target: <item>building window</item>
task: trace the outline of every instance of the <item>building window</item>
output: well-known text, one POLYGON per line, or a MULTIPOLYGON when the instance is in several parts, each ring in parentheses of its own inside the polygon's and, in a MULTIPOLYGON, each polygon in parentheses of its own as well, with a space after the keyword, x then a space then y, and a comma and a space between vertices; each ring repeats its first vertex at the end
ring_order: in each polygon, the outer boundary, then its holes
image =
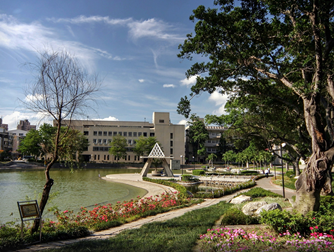
POLYGON ((109 155, 107 155, 107 160, 109 160, 109 155))
POLYGON ((103 134, 105 136, 107 136, 108 132, 107 134, 107 131, 104 131, 103 134))
POLYGON ((143 135, 145 137, 147 137, 147 132, 144 132, 143 135))
POLYGON ((97 139, 93 139, 93 143, 96 144, 97 143, 97 139))
POLYGON ((173 147, 173 141, 170 141, 170 147, 173 147))
POLYGON ((160 118, 159 123, 164 123, 164 120, 161 120, 160 118))
POLYGON ((112 139, 108 139, 108 143, 111 143, 112 139))
POLYGON ((142 132, 138 132, 138 136, 139 138, 142 134, 142 132))
POLYGON ((128 161, 130 161, 130 154, 128 157, 128 161))
POLYGON ((170 133, 170 139, 173 139, 173 133, 170 133))
POLYGON ((137 132, 133 132, 133 137, 137 137, 137 132))
POLYGON ((89 135, 89 132, 88 131, 84 131, 84 135, 89 135))
POLYGON ((118 135, 122 136, 122 132, 118 132, 118 135))
POLYGON ((173 152, 173 148, 170 148, 170 153, 172 156, 173 152))
POLYGON ((123 135, 125 137, 127 137, 127 132, 124 132, 123 135))
POLYGON ((107 139, 103 139, 103 144, 107 144, 107 139))
POLYGON ((112 136, 112 132, 110 130, 108 133, 108 136, 112 136))
POLYGON ((154 137, 155 135, 155 133, 151 132, 150 135, 150 137, 154 137))
POLYGON ((128 141, 128 145, 131 145, 132 144, 132 140, 130 138, 128 141))
POLYGON ((99 161, 100 159, 100 155, 97 155, 98 159, 99 161))
POLYGON ((136 156, 134 156, 134 161, 136 161, 136 156))
POLYGON ((95 136, 97 136, 97 131, 94 131, 93 134, 95 136))
POLYGON ((101 144, 102 143, 102 139, 98 139, 98 143, 101 144))
POLYGON ((102 131, 99 131, 98 134, 100 136, 102 136, 102 131))
POLYGON ((132 132, 128 132, 128 136, 131 137, 132 137, 132 132))
POLYGON ((113 136, 116 136, 117 134, 117 132, 113 132, 113 136))

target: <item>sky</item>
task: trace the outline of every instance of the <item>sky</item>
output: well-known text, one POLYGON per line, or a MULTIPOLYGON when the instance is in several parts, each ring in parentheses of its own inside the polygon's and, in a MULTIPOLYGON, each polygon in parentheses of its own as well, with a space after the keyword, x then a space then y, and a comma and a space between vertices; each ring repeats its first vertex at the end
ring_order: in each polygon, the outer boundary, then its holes
MULTIPOLYGON (((51 123, 51 118, 44 118, 39 114, 27 110, 22 103, 29 92, 28 86, 35 82, 36 72, 29 65, 37 62, 38 53, 49 50, 60 51, 65 50, 75 57, 88 74, 97 74, 102 83, 93 109, 87 111, 83 119, 130 121, 152 121, 152 112, 169 112, 172 124, 184 124, 187 120, 182 116, 177 114, 177 105, 181 97, 189 95, 191 86, 196 83, 196 76, 187 79, 185 73, 193 63, 204 59, 196 56, 192 61, 176 57, 179 52, 178 46, 186 39, 186 35, 194 32, 195 23, 189 20, 192 11, 200 5, 213 8, 213 0, 171 0, 167 1, 155 0, 65 0, 50 1, 40 0, 1 0, 0 5, 0 114, 4 124, 9 124, 9 130, 15 129, 20 120, 28 119, 31 124, 38 126, 45 122, 51 123)), ((192 112, 203 118, 207 114, 223 114, 226 98, 215 91, 212 95, 205 93, 192 99, 192 112)))

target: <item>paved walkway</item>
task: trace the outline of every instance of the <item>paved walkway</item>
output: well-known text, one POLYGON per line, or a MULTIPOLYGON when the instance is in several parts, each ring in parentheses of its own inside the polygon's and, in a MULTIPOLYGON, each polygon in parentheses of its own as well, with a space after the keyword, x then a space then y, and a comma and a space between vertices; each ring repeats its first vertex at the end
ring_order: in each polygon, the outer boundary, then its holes
MULTIPOLYGON (((139 228, 143 225, 151 222, 158 221, 165 221, 177 217, 181 216, 187 212, 217 204, 221 201, 229 202, 234 196, 241 192, 249 190, 250 189, 245 189, 230 195, 224 196, 220 198, 214 199, 206 199, 203 203, 184 208, 140 219, 120 226, 97 232, 95 232, 90 236, 77 239, 53 242, 39 244, 30 246, 24 249, 18 250, 22 252, 33 251, 39 251, 52 248, 57 248, 77 242, 85 240, 94 239, 106 239, 114 236, 125 230, 130 229, 139 228)), ((144 187, 148 192, 147 196, 151 194, 154 195, 162 190, 163 191, 170 190, 172 188, 154 184, 156 188, 153 190, 152 183, 140 181, 139 177, 133 176, 133 181, 121 179, 117 176, 112 176, 108 179, 115 179, 119 182, 124 182, 136 186, 144 187)), ((256 187, 261 187, 267 190, 269 190, 282 195, 283 192, 282 187, 274 185, 270 182, 270 178, 264 178, 257 181, 256 187)), ((288 199, 295 195, 294 190, 286 189, 285 195, 288 199)), ((131 176, 128 176, 127 179, 131 178, 131 176)))

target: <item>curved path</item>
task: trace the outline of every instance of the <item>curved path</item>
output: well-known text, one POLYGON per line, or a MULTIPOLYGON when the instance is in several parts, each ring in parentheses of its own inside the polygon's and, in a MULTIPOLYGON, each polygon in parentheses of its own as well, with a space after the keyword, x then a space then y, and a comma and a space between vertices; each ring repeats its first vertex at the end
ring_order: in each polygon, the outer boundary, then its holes
MULTIPOLYGON (((130 229, 139 228, 145 224, 156 221, 165 221, 182 215, 187 212, 217 204, 221 201, 230 201, 233 197, 241 192, 249 190, 250 189, 245 189, 230 195, 215 199, 207 199, 200 204, 159 214, 154 216, 151 216, 128 223, 118 227, 114 227, 103 231, 95 232, 89 236, 77 239, 53 242, 39 244, 30 246, 24 249, 18 250, 22 252, 33 251, 39 251, 52 248, 57 248, 77 242, 92 239, 106 239, 114 236, 125 230, 130 229)), ((146 196, 153 196, 169 190, 175 190, 173 188, 144 181, 141 179, 139 174, 135 176, 126 174, 119 174, 115 175, 108 175, 106 179, 111 179, 119 182, 128 184, 146 189, 148 192, 146 196)), ((271 178, 264 178, 257 181, 256 187, 261 187, 267 190, 269 190, 282 195, 283 192, 281 187, 274 185, 270 182, 271 178)), ((295 194, 294 190, 286 189, 285 193, 287 198, 291 198, 295 194)))

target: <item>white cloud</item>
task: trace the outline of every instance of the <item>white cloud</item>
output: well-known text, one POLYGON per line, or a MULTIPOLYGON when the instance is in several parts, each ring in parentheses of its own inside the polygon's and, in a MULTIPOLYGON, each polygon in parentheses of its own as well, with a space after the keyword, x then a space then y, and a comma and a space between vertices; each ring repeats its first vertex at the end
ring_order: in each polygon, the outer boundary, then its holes
POLYGON ((103 23, 114 26, 119 25, 124 26, 126 24, 129 29, 129 36, 135 40, 140 38, 147 37, 155 38, 169 41, 173 40, 180 41, 184 39, 184 37, 171 33, 176 28, 160 20, 154 18, 146 20, 133 20, 132 18, 122 19, 110 19, 109 16, 90 16, 88 17, 84 16, 80 16, 75 18, 61 18, 57 19, 53 18, 49 18, 46 20, 58 23, 69 23, 73 24, 94 23, 103 23))
MULTIPOLYGON (((88 47, 78 42, 59 39, 59 35, 54 29, 44 26, 38 22, 34 22, 29 24, 21 23, 13 17, 8 15, 2 14, 0 17, 0 47, 10 50, 11 54, 16 54, 25 61, 27 58, 24 51, 36 53, 47 50, 59 51, 64 50, 68 51, 77 58, 78 58, 83 65, 90 72, 95 72, 95 61, 98 56, 104 57, 108 59, 113 59, 111 54, 98 48, 88 47)), ((120 57, 113 57, 118 61, 120 57)))
POLYGON ((40 113, 35 113, 31 112, 25 113, 17 111, 15 111, 10 114, 8 114, 2 118, 3 120, 1 121, 5 124, 8 124, 8 129, 10 130, 17 129, 17 126, 20 120, 29 120, 30 124, 33 125, 37 125, 37 128, 44 123, 47 123, 52 125, 52 120, 50 117, 46 117, 44 114, 40 113))
POLYGON ((214 102, 216 106, 220 106, 220 107, 212 112, 215 115, 221 115, 225 113, 225 105, 228 99, 228 95, 219 93, 219 90, 217 90, 213 92, 208 99, 210 101, 214 102))
POLYGON ((184 119, 178 122, 180 123, 177 124, 186 125, 187 125, 187 120, 184 119))
POLYGON ((197 77, 200 75, 195 75, 193 76, 189 77, 191 78, 186 78, 180 81, 182 86, 184 85, 188 87, 194 84, 196 84, 197 77))
POLYGON ((142 79, 137 80, 141 83, 142 83, 146 80, 142 79))
POLYGON ((95 120, 110 121, 119 121, 116 117, 108 116, 110 117, 99 119, 92 119, 90 120, 95 120))
POLYGON ((37 94, 35 95, 28 95, 25 97, 25 101, 28 102, 36 101, 39 100, 43 100, 43 97, 45 97, 41 94, 37 94))
POLYGON ((129 22, 128 25, 129 29, 130 28, 129 32, 130 36, 134 39, 137 39, 145 37, 149 37, 154 38, 165 40, 176 40, 185 39, 175 34, 174 34, 167 32, 172 29, 174 27, 160 20, 157 20, 153 18, 147 20, 141 21, 137 21, 129 22))
POLYGON ((217 90, 213 92, 208 99, 210 100, 208 101, 212 101, 215 102, 216 106, 221 105, 226 103, 228 99, 228 97, 225 93, 224 95, 222 94, 217 90))
POLYGON ((109 25, 125 25, 132 21, 132 18, 122 19, 111 19, 107 16, 104 17, 100 16, 93 16, 87 17, 83 15, 80 16, 75 18, 61 18, 57 19, 53 18, 49 18, 46 20, 51 21, 57 23, 70 23, 75 24, 90 23, 94 23, 103 22, 109 25))
POLYGON ((175 85, 173 84, 163 84, 163 87, 166 88, 175 88, 175 85))

